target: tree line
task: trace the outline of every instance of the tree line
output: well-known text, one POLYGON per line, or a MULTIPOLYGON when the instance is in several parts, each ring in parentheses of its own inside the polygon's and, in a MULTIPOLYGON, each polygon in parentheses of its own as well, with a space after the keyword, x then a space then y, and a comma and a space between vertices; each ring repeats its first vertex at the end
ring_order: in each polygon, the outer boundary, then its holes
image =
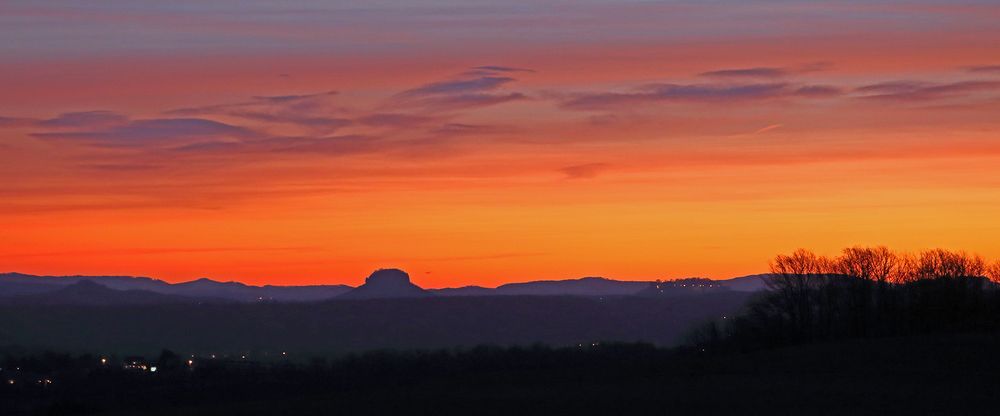
POLYGON ((1000 329, 1000 262, 990 263, 980 255, 942 249, 935 249, 914 253, 899 252, 880 246, 846 248, 836 257, 826 257, 804 249, 776 256, 770 263, 771 274, 764 279, 768 290, 749 302, 741 315, 706 325, 693 333, 694 344, 715 348, 728 347, 753 348, 837 339, 891 336, 946 332, 973 332, 1000 329))

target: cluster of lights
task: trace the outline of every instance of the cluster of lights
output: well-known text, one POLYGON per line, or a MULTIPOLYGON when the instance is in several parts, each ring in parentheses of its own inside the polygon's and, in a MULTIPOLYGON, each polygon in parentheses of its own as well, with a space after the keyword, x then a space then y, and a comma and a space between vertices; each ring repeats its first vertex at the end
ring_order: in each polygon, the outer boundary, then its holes
MULTIPOLYGON (((717 287, 722 287, 721 285, 709 284, 691 284, 690 287, 694 288, 695 287, 706 287, 710 288, 717 287)), ((689 285, 685 284, 681 284, 679 285, 675 284, 671 284, 667 287, 688 287, 689 285)), ((658 284, 654 286, 658 289, 662 289, 661 285, 659 284, 658 284)))
MULTIPOLYGON (((132 360, 122 365, 123 368, 129 370, 134 370, 147 371, 152 373, 157 372, 158 368, 156 366, 137 360, 132 360)), ((196 354, 191 354, 189 359, 184 362, 189 368, 193 368, 197 357, 196 354)), ((110 359, 106 357, 101 357, 99 361, 102 366, 106 366, 110 364, 110 359)), ((248 352, 240 355, 240 359, 247 360, 249 356, 248 352)), ((216 354, 210 354, 209 357, 214 360, 220 357, 216 354)), ((280 356, 288 356, 288 351, 281 351, 280 356)), ((228 357, 228 355, 223 355, 222 358, 228 357)), ((268 355, 266 351, 264 355, 268 355)))
MULTIPOLYGON (((122 365, 125 370, 132 370, 147 371, 151 373, 156 373, 159 367, 137 360, 132 360, 122 365)), ((52 380, 48 378, 35 380, 38 385, 47 386, 53 384, 52 380)), ((192 354, 190 358, 185 362, 188 367, 193 368, 195 364, 195 355, 192 354)), ((99 361, 100 365, 105 366, 110 364, 109 358, 100 356, 99 361)), ((7 379, 4 384, 11 385, 16 385, 17 379, 7 379)), ((280 356, 288 356, 288 351, 281 351, 280 356)), ((246 360, 249 355, 243 354, 240 359, 246 360)), ((211 358, 216 359, 216 355, 212 353, 211 358)), ((590 345, 595 346, 599 345, 597 342, 590 345)), ((14 371, 20 371, 19 366, 14 371)), ((0 367, 0 371, 4 370, 0 367)), ((581 347, 585 344, 580 344, 581 347)))

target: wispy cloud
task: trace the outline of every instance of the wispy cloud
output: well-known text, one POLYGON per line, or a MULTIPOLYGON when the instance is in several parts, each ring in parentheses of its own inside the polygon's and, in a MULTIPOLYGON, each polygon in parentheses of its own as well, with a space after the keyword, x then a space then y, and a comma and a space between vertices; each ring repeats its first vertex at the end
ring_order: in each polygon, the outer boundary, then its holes
POLYGON ((844 90, 839 87, 827 85, 806 85, 797 88, 792 95, 807 98, 821 98, 838 96, 844 94, 844 90))
POLYGON ((856 92, 860 93, 862 98, 872 100, 897 101, 904 102, 917 102, 937 100, 964 96, 984 92, 1000 90, 1000 81, 964 81, 945 83, 938 83, 902 80, 871 84, 857 88, 856 92))
POLYGON ((477 124, 453 123, 448 123, 429 131, 434 135, 439 137, 444 136, 457 136, 478 135, 499 133, 506 130, 496 126, 477 124))
POLYGON ((248 138, 259 137, 258 133, 248 129, 211 120, 195 118, 177 118, 175 119, 146 119, 130 121, 124 124, 105 129, 33 133, 32 136, 45 139, 67 139, 87 141, 97 145, 114 146, 131 146, 147 144, 151 141, 176 141, 181 142, 192 139, 216 139, 221 137, 242 138, 248 138))
POLYGON ((330 115, 333 112, 331 98, 337 95, 336 90, 321 93, 267 96, 255 96, 246 101, 232 103, 180 108, 166 111, 164 114, 178 116, 228 116, 256 122, 295 125, 319 134, 329 134, 352 123, 350 119, 330 115))
POLYGON ((481 66, 474 67, 464 73, 464 75, 471 76, 489 76, 507 73, 515 73, 519 72, 528 73, 532 73, 537 72, 531 69, 507 66, 489 65, 481 66))
POLYGON ((85 128, 104 127, 124 124, 128 122, 128 116, 111 111, 99 110, 87 111, 63 113, 51 118, 34 118, 0 117, 0 126, 9 127, 19 127, 28 126, 58 129, 69 128, 85 128))
POLYGON ((487 65, 485 66, 478 66, 471 69, 478 70, 499 72, 535 72, 534 70, 525 68, 512 67, 508 66, 487 65))
POLYGON ((698 75, 706 77, 723 78, 778 78, 786 76, 788 72, 782 68, 768 67, 755 67, 754 68, 724 69, 704 72, 698 75))
POLYGON ((324 98, 333 96, 339 93, 336 91, 327 91, 327 92, 308 94, 287 95, 269 96, 256 96, 252 97, 254 100, 275 103, 280 103, 284 104, 316 99, 317 98, 324 98))
POLYGON ((435 118, 427 116, 401 113, 374 113, 358 118, 357 122, 363 125, 372 127, 399 128, 410 128, 427 124, 435 120, 435 118))
POLYGON ((32 118, 12 117, 6 117, 0 116, 0 127, 20 127, 31 126, 35 124, 38 120, 32 118))
POLYGON ((419 97, 435 95, 461 94, 476 93, 494 90, 505 84, 515 81, 515 79, 510 77, 486 76, 476 78, 445 81, 431 83, 400 93, 398 97, 419 97))
POLYGON ((588 164, 583 164, 564 167, 558 170, 564 174, 565 174, 568 179, 586 179, 593 178, 610 168, 610 165, 605 163, 586 163, 588 164))
POLYGON ((996 74, 1000 74, 1000 65, 985 65, 983 66, 974 66, 965 68, 966 71, 973 73, 983 73, 996 74))
POLYGON ((463 108, 472 108, 489 106, 526 99, 526 95, 520 92, 511 92, 501 91, 501 88, 516 81, 516 78, 500 73, 521 72, 529 72, 523 69, 496 66, 474 67, 472 72, 466 72, 457 78, 425 84, 399 93, 394 96, 394 105, 399 106, 419 108, 428 111, 452 110, 463 108))
POLYGON ((752 133, 754 134, 763 134, 783 127, 783 124, 773 124, 766 126, 759 129, 758 129, 752 133))
POLYGON ((128 122, 128 117, 119 113, 108 111, 87 111, 85 112, 78 112, 64 113, 53 118, 39 121, 37 125, 41 127, 60 128, 102 127, 112 125, 120 125, 128 122))
POLYGON ((273 137, 257 140, 222 142, 212 142, 194 143, 169 149, 176 152, 194 154, 202 156, 219 155, 234 155, 245 154, 268 155, 292 153, 333 156, 371 152, 382 150, 382 140, 378 137, 359 135, 345 135, 325 137, 273 137))
POLYGON ((783 98, 819 98, 837 95, 840 91, 836 87, 822 86, 798 86, 783 82, 776 83, 722 84, 653 84, 628 92, 617 92, 578 94, 562 101, 561 104, 564 108, 586 110, 670 102, 736 102, 783 98))

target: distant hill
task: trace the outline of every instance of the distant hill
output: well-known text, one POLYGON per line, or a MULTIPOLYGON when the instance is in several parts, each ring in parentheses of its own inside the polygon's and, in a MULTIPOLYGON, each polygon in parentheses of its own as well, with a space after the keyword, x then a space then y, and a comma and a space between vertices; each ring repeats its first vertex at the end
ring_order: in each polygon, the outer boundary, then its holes
POLYGON ((0 280, 0 299, 6 297, 23 295, 49 292, 57 289, 61 287, 56 285, 14 281, 6 281, 0 280))
POLYGON ((188 296, 211 297, 243 301, 287 301, 296 302, 319 301, 333 298, 351 290, 350 286, 342 285, 288 286, 252 286, 237 282, 220 282, 205 278, 171 285, 166 293, 188 296))
POLYGON ((456 288, 428 289, 428 291, 440 296, 583 296, 590 297, 613 296, 628 296, 637 294, 650 285, 653 282, 641 281, 621 281, 598 277, 586 277, 577 279, 538 281, 511 283, 492 288, 477 286, 468 286, 456 288))
POLYGON ((539 281, 520 283, 512 283, 499 286, 495 290, 496 294, 511 295, 565 295, 588 296, 602 296, 633 295, 649 286, 650 282, 632 281, 620 281, 608 279, 601 277, 585 277, 580 279, 545 281, 539 281))
POLYGON ((270 301, 304 302, 325 300, 333 298, 352 289, 349 285, 286 286, 254 286, 236 282, 220 282, 204 278, 193 281, 173 284, 160 280, 146 277, 116 276, 39 276, 16 273, 0 274, 0 298, 28 294, 35 294, 49 292, 85 281, 93 282, 110 289, 122 291, 135 290, 152 292, 160 294, 198 298, 210 298, 241 302, 270 301))
POLYGON ((694 296, 731 291, 732 289, 718 281, 702 278, 686 278, 667 281, 655 282, 636 294, 637 296, 652 297, 677 297, 694 296))
POLYGON ((429 292, 439 296, 486 296, 497 295, 495 288, 488 288, 480 286, 471 285, 462 287, 452 288, 426 289, 429 292))
POLYGON ((433 296, 433 294, 412 283, 408 274, 402 270, 396 269, 381 269, 372 273, 366 280, 364 284, 358 287, 340 295, 336 299, 378 299, 401 298, 415 298, 433 296))
MULTIPOLYGON (((470 286, 458 288, 430 289, 432 293, 441 296, 560 296, 564 295, 596 297, 607 296, 630 296, 635 295, 654 296, 660 291, 655 288, 657 281, 623 281, 597 277, 586 277, 577 279, 538 281, 504 284, 494 289, 477 286, 470 286)), ((765 289, 764 281, 769 275, 761 274, 722 280, 704 281, 713 284, 712 291, 729 290, 744 292, 752 292, 765 289)), ((678 287, 669 292, 671 296, 694 295, 707 291, 696 287, 678 287)))
POLYGON ((766 280, 773 276, 770 274, 757 274, 716 281, 735 291, 752 292, 766 289, 766 280))
MULTIPOLYGON (((405 272, 395 269, 385 269, 372 274, 361 287, 355 288, 345 285, 283 286, 255 286, 237 282, 221 282, 205 278, 174 284, 147 277, 115 276, 39 276, 17 273, 0 274, 0 299, 24 295, 43 294, 83 282, 93 282, 109 289, 120 291, 142 291, 165 295, 196 298, 200 301, 215 300, 246 302, 275 301, 280 302, 312 302, 333 299, 366 299, 437 296, 447 297, 460 296, 582 296, 589 297, 655 295, 649 288, 657 283, 653 281, 622 281, 598 277, 587 277, 576 279, 523 282, 505 284, 495 288, 469 286, 456 288, 424 289, 410 282, 405 272)), ((765 289, 765 280, 771 275, 761 274, 713 281, 733 291, 750 292, 765 289)), ((696 294, 698 290, 673 290, 670 296, 696 294)))
POLYGON ((2 273, 0 277, 0 285, 9 283, 14 284, 37 285, 55 287, 68 286, 85 280, 96 282, 105 287, 117 290, 140 290, 157 291, 168 290, 170 284, 164 281, 147 277, 131 276, 84 276, 80 275, 64 276, 41 276, 18 273, 2 273))
POLYGON ((182 304, 205 302, 223 302, 218 299, 207 299, 183 296, 169 295, 143 290, 117 290, 109 288, 88 279, 83 279, 72 284, 50 291, 40 293, 24 294, 0 299, 0 303, 19 305, 45 305, 49 306, 60 305, 115 306, 182 304))
MULTIPOLYGON (((555 346, 604 341, 645 341, 668 345, 674 343, 695 325, 737 312, 751 294, 745 291, 684 291, 682 296, 633 296, 650 287, 651 282, 626 282, 600 278, 518 283, 492 289, 476 287, 427 291, 414 284, 403 270, 385 269, 373 272, 359 288, 327 287, 261 287, 203 279, 173 285, 151 279, 138 279, 138 286, 161 290, 118 290, 103 286, 101 277, 48 278, 33 276, 0 276, 0 286, 7 284, 20 292, 0 298, 0 344, 104 352, 157 352, 164 347, 187 353, 221 351, 292 351, 303 354, 322 352, 338 353, 385 348, 445 348, 483 344, 528 345, 538 342, 555 346), (327 299, 313 302, 248 302, 250 296, 286 296, 291 299, 327 299)), ((129 287, 129 278, 107 279, 120 287, 129 287)))

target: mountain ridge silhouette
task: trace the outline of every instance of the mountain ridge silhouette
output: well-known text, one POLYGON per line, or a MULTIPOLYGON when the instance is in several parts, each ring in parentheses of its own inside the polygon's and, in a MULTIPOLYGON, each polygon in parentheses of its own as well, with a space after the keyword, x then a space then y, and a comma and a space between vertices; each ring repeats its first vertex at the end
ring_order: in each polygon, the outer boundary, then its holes
MULTIPOLYGON (((493 288, 472 285, 454 288, 424 289, 408 280, 399 282, 399 293, 381 288, 379 284, 360 290, 364 284, 355 288, 347 285, 317 285, 287 286, 271 285, 255 286, 236 281, 223 282, 204 277, 186 282, 172 283, 150 277, 73 275, 69 276, 43 276, 20 273, 1 273, 0 278, 0 300, 46 293, 83 281, 94 282, 110 290, 123 291, 136 290, 168 295, 225 301, 250 302, 272 301, 283 302, 311 302, 335 299, 357 299, 436 296, 445 297, 468 296, 583 296, 590 297, 638 295, 655 281, 623 281, 600 277, 586 277, 574 279, 529 281, 503 284, 493 288)), ((752 292, 765 289, 764 280, 770 275, 759 274, 714 281, 736 291, 752 292)), ((382 269, 393 270, 404 275, 404 271, 397 269, 382 269)))

